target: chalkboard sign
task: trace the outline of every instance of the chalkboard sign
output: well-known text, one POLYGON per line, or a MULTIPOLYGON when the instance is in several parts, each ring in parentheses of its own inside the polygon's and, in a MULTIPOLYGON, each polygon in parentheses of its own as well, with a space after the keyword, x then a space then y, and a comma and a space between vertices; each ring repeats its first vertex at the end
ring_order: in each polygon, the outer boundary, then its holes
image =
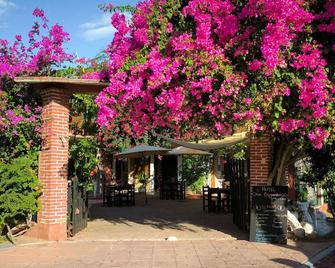
POLYGON ((285 244, 287 243, 287 206, 288 186, 253 186, 251 190, 251 207, 250 230, 250 241, 262 242, 266 243, 285 244))

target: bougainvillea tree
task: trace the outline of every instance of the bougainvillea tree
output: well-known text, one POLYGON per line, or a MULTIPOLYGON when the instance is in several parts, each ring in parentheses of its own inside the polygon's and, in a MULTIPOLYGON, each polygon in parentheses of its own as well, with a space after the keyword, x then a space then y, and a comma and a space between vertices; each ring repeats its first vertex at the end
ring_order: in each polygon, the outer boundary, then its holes
MULTIPOLYGON (((190 139, 209 137, 221 138, 240 130, 247 130, 252 133, 272 136, 276 150, 274 166, 268 182, 279 184, 283 181, 285 167, 299 157, 306 147, 310 145, 320 149, 334 134, 334 90, 332 84, 332 74, 328 70, 332 53, 330 43, 322 43, 326 38, 319 33, 330 35, 334 32, 333 21, 335 8, 333 2, 293 0, 148 0, 138 3, 130 22, 123 13, 113 13, 111 21, 117 32, 107 51, 110 57, 110 85, 97 98, 99 109, 98 123, 106 128, 113 135, 127 135, 139 138, 152 129, 169 133, 174 136, 190 139)), ((109 5, 110 10, 116 9, 109 5)))
POLYGON ((62 45, 69 40, 69 34, 63 31, 63 27, 57 24, 49 27, 48 22, 43 10, 35 9, 32 15, 39 20, 34 23, 28 34, 28 46, 24 37, 20 35, 15 35, 15 41, 11 44, 6 40, 0 39, 0 141, 0 161, 5 161, 28 153, 37 152, 40 146, 39 136, 35 133, 39 133, 41 128, 40 119, 41 110, 39 97, 30 90, 28 86, 15 85, 13 79, 19 75, 51 75, 54 70, 66 61, 70 60, 73 56, 65 52, 62 45))

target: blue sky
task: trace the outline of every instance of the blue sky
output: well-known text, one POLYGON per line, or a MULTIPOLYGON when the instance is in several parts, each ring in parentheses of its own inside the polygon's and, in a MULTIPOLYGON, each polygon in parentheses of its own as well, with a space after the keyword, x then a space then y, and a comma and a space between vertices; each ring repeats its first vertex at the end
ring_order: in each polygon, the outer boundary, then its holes
POLYGON ((134 6, 138 0, 113 0, 109 1, 97 0, 0 0, 0 39, 12 40, 16 34, 22 34, 25 38, 34 20, 31 12, 37 7, 44 10, 48 19, 50 25, 57 23, 63 26, 66 32, 70 32, 71 40, 66 46, 71 53, 77 53, 79 57, 93 57, 97 54, 111 42, 113 35, 115 29, 110 25, 110 14, 106 14, 98 8, 98 4, 111 2, 114 6, 121 5, 125 5, 129 4, 134 6))

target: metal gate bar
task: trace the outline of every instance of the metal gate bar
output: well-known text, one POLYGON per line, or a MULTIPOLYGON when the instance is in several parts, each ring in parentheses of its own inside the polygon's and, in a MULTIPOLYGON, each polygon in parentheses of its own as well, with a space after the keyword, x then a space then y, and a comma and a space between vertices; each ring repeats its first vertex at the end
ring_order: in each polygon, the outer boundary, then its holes
POLYGON ((245 231, 249 231, 250 219, 250 194, 249 171, 249 159, 245 160, 238 160, 230 157, 226 159, 225 170, 225 176, 230 180, 231 196, 231 208, 233 215, 233 222, 241 229, 245 231))
POLYGON ((79 232, 87 227, 88 215, 88 197, 86 189, 80 186, 79 182, 77 177, 73 177, 69 182, 68 187, 68 223, 67 221, 68 236, 74 236, 79 232))

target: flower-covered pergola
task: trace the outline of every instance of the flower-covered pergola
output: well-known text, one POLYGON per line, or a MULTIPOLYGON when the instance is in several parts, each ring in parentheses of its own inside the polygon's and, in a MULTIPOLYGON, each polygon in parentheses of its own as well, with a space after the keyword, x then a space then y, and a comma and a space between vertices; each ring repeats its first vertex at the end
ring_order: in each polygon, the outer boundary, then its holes
MULTIPOLYGON (((74 79, 51 77, 15 77, 16 83, 27 83, 32 85, 34 89, 39 91, 42 97, 42 149, 39 158, 39 166, 38 176, 43 188, 42 190, 43 194, 40 198, 41 204, 41 210, 38 215, 38 220, 37 225, 30 230, 29 235, 43 239, 54 240, 65 240, 67 237, 67 207, 68 163, 69 135, 69 101, 72 94, 97 94, 102 91, 106 84, 94 79, 74 79)), ((267 185, 271 159, 271 145, 270 140, 266 137, 257 138, 251 136, 250 145, 250 177, 251 185, 267 185)))
MULTIPOLYGON (((233 134, 240 130, 251 132, 250 149, 250 173, 251 185, 266 184, 286 185, 286 169, 305 154, 306 147, 319 149, 335 140, 334 37, 335 2, 330 0, 319 1, 277 0, 159 0, 145 0, 138 3, 135 8, 123 8, 106 5, 104 10, 113 12, 111 23, 117 30, 112 41, 105 50, 107 58, 99 68, 90 65, 91 72, 82 74, 84 78, 96 78, 97 80, 66 79, 50 77, 28 77, 53 74, 52 69, 74 58, 63 49, 63 44, 69 40, 69 35, 57 24, 49 28, 43 11, 36 8, 32 14, 42 22, 35 22, 28 34, 29 45, 25 46, 19 34, 11 45, 7 40, 0 40, 0 90, 6 89, 8 95, 3 95, 3 103, 7 103, 8 96, 19 97, 21 93, 16 94, 12 81, 15 77, 17 82, 30 84, 41 93, 43 101, 42 118, 43 128, 42 132, 43 144, 39 162, 39 176, 43 186, 42 207, 35 233, 44 238, 57 240, 66 238, 66 191, 69 124, 69 99, 72 93, 99 93, 96 102, 99 108, 97 123, 104 128, 105 141, 136 140, 146 138, 151 129, 162 135, 184 139, 222 138, 233 134), (132 19, 127 21, 124 11, 132 12, 132 19), (101 80, 110 82, 105 85, 101 80)), ((9 105, 0 109, 2 129, 14 135, 16 131, 15 126, 39 119, 40 109, 18 105, 17 111, 11 110, 16 105, 9 105)))

